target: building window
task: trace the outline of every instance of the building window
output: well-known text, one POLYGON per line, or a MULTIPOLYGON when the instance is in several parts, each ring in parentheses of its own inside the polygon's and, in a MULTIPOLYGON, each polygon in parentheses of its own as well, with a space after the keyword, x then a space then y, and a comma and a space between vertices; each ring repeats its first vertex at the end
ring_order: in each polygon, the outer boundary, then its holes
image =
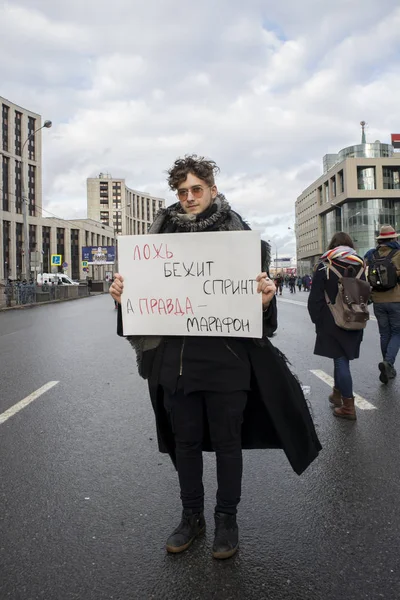
POLYGON ((47 273, 51 272, 50 269, 50 248, 51 228, 43 225, 42 230, 42 241, 43 263, 43 272, 47 273))
POLYGON ((376 189, 375 178, 375 167, 362 167, 357 167, 357 172, 358 190, 372 190, 376 189))
POLYGON ((15 161, 15 205, 17 214, 22 214, 22 192, 21 169, 21 161, 15 161))
POLYGON ((9 198, 9 158, 3 155, 2 164, 2 207, 3 211, 10 211, 9 198))
POLYGON ((3 103, 2 108, 2 141, 3 139, 2 145, 2 149, 7 152, 8 152, 9 140, 9 107, 3 103))
POLYGON ((3 241, 3 257, 4 279, 7 280, 10 275, 10 252, 11 230, 11 223, 7 221, 3 221, 3 229, 2 233, 3 241))
POLYGON ((36 126, 36 119, 32 117, 28 117, 28 154, 29 160, 35 160, 35 136, 34 134, 36 126))
POLYGON ((36 166, 28 164, 28 187, 29 209, 29 216, 35 216, 36 210, 35 212, 36 189, 36 166))
MULTIPOLYGON (((57 242, 57 254, 61 255, 61 261, 63 264, 65 257, 65 229, 63 228, 57 228, 57 234, 56 232, 57 242)), ((58 268, 59 272, 61 272, 63 267, 59 266, 58 268)))
POLYGON ((163 202, 161 201, 159 201, 159 208, 161 209, 163 206, 163 202))
POLYGON ((29 247, 30 253, 36 251, 36 225, 31 225, 30 223, 29 228, 29 247))
POLYGON ((317 189, 317 201, 319 205, 321 205, 323 201, 323 193, 322 186, 319 186, 317 189))
POLYGON ((337 174, 339 186, 339 194, 345 193, 344 192, 344 171, 342 170, 337 173, 337 174))
POLYGON ((383 189, 400 189, 400 167, 383 167, 383 189))
POLYGON ((325 202, 330 202, 329 186, 329 182, 327 182, 324 184, 325 198, 325 202))
POLYGON ((17 222, 16 225, 16 272, 17 278, 20 278, 22 273, 22 258, 23 254, 22 250, 23 246, 23 224, 17 222))
POLYGON ((79 229, 71 229, 71 273, 72 279, 79 280, 80 276, 80 268, 79 245, 79 229))
POLYGON ((331 184, 332 196, 333 198, 336 197, 337 193, 336 188, 336 180, 335 176, 331 178, 331 184))
POLYGON ((22 145, 22 113, 15 111, 15 154, 19 156, 21 156, 22 145))
POLYGON ((144 220, 145 211, 144 204, 144 199, 142 196, 141 201, 141 212, 140 216, 141 220, 144 220))
POLYGON ((100 211, 100 221, 105 225, 109 225, 109 212, 107 211, 100 211))

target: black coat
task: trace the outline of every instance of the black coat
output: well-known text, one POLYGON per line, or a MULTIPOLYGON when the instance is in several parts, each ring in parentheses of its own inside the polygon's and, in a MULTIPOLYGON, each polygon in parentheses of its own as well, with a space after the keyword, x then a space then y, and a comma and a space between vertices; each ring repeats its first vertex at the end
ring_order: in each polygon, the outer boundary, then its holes
MULTIPOLYGON (((338 276, 330 269, 328 280, 326 270, 323 263, 319 263, 314 274, 310 295, 308 299, 308 308, 311 319, 315 326, 317 336, 315 345, 314 354, 334 359, 339 358, 344 356, 351 360, 358 358, 360 353, 360 347, 363 337, 363 330, 355 331, 344 330, 336 325, 334 319, 326 302, 325 295, 326 290, 331 302, 334 304, 338 290, 338 276)), ((349 266, 339 261, 334 264, 336 269, 344 275, 349 266)), ((357 274, 358 268, 352 275, 357 274)), ((365 275, 360 278, 365 280, 365 275)))
MULTIPOLYGON (((242 341, 246 348, 251 367, 251 389, 245 411, 242 429, 242 448, 247 449, 257 449, 276 448, 283 449, 294 471, 300 475, 318 455, 321 448, 307 404, 300 384, 289 368, 286 359, 271 343, 265 333, 270 333, 270 326, 264 322, 264 337, 260 340, 244 339, 242 341)), ((155 416, 159 450, 170 455, 172 461, 176 467, 175 443, 170 420, 164 405, 164 392, 159 380, 165 345, 164 340, 158 348, 144 353, 141 374, 148 382, 151 401, 155 416)), ((203 451, 212 451, 210 436, 206 432, 203 444, 203 451)), ((117 333, 122 336, 122 314, 119 306, 117 333)), ((276 302, 274 298, 271 308, 270 319, 276 321, 276 302)))
MULTIPOLYGON (((268 338, 261 340, 247 340, 246 343, 252 371, 252 387, 245 410, 242 431, 242 448, 247 449, 255 449, 278 448, 283 449, 294 471, 300 475, 318 455, 322 447, 318 439, 302 389, 297 379, 291 372, 284 357, 271 343, 268 338)), ((163 354, 163 343, 157 350, 151 374, 148 380, 150 396, 156 419, 159 450, 164 453, 168 453, 176 467, 175 442, 170 421, 164 406, 163 388, 159 385, 158 380, 163 354)), ((213 451, 208 433, 206 433, 203 442, 203 451, 213 451)))

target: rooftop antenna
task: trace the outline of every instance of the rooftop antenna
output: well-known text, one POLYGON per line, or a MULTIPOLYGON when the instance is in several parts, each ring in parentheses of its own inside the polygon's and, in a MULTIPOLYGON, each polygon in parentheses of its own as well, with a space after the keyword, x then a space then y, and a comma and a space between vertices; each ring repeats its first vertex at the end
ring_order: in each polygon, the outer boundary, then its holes
POLYGON ((366 123, 365 121, 361 121, 360 124, 362 128, 362 136, 361 143, 364 144, 366 143, 365 129, 366 123))

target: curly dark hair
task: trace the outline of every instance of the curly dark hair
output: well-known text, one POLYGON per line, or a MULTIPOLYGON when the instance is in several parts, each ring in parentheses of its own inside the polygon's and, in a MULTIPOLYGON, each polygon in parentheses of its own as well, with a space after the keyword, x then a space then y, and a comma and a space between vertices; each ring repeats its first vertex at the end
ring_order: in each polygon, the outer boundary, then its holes
POLYGON ((172 167, 167 171, 168 177, 168 184, 171 190, 177 190, 180 183, 186 179, 189 173, 191 173, 200 179, 204 180, 210 187, 215 185, 215 176, 220 170, 214 161, 192 154, 194 155, 185 155, 185 157, 177 159, 172 167))

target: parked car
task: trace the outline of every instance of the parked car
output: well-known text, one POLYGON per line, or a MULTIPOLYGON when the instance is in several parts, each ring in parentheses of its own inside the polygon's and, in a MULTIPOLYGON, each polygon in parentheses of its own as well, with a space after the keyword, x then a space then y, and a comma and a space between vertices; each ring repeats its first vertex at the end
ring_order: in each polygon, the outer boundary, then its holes
POLYGON ((37 285, 43 285, 43 283, 51 283, 55 282, 56 284, 65 285, 69 285, 78 286, 79 284, 78 282, 74 282, 69 276, 62 273, 42 273, 37 275, 37 285))

